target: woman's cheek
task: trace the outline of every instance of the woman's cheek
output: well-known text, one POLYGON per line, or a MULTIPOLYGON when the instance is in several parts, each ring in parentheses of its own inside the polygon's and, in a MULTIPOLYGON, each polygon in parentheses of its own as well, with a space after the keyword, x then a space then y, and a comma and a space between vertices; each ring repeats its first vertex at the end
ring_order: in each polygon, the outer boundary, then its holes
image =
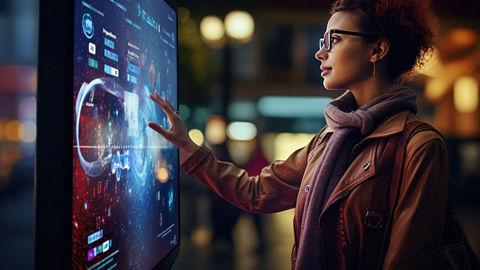
POLYGON ((338 73, 341 74, 339 81, 342 85, 345 88, 354 83, 368 79, 370 76, 370 71, 368 59, 362 54, 360 50, 348 50, 343 54, 337 56, 340 56, 337 63, 339 63, 340 69, 338 73))

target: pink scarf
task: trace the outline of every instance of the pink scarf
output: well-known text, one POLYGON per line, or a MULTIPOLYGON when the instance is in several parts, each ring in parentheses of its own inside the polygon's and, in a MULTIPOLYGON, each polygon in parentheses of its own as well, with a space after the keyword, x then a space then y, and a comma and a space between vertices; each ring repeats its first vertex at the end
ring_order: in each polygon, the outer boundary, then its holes
POLYGON ((320 158, 320 165, 314 175, 310 190, 306 197, 300 232, 300 236, 297 246, 297 257, 295 269, 321 269, 325 263, 324 252, 321 242, 321 237, 318 225, 319 218, 327 200, 348 167, 350 160, 350 156, 354 146, 364 137, 370 134, 378 124, 382 123, 386 118, 402 111, 408 110, 417 113, 416 94, 410 88, 400 88, 378 97, 358 108, 353 94, 349 91, 328 104, 325 110, 327 125, 335 130, 331 136, 320 158))

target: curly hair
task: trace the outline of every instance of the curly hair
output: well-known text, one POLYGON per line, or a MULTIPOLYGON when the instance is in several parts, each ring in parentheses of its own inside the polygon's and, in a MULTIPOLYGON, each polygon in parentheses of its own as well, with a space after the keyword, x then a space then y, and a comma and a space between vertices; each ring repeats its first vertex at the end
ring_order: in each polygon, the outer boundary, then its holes
POLYGON ((412 70, 417 65, 421 65, 426 55, 432 51, 433 47, 434 33, 433 27, 434 17, 428 0, 336 0, 333 5, 330 12, 332 14, 339 11, 354 11, 361 10, 364 14, 360 27, 363 31, 368 32, 377 33, 381 37, 385 37, 390 43, 390 59, 387 65, 387 76, 390 81, 397 81, 402 79, 402 75, 412 70))

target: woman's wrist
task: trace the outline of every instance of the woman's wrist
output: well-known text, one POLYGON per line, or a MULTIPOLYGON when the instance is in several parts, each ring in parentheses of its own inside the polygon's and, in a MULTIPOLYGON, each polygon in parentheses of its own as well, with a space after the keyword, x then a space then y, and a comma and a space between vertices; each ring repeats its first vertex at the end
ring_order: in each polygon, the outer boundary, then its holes
POLYGON ((188 143, 187 143, 185 147, 180 147, 179 149, 179 153, 180 165, 184 165, 182 164, 194 153, 201 147, 197 145, 192 141, 188 143))
POLYGON ((182 148, 184 151, 190 153, 188 154, 192 154, 197 151, 200 147, 201 146, 199 146, 192 141, 191 142, 186 145, 186 146, 182 148))
POLYGON ((187 159, 188 159, 192 156, 195 151, 191 152, 188 151, 184 149, 180 148, 179 151, 179 159, 180 165, 183 165, 187 159))

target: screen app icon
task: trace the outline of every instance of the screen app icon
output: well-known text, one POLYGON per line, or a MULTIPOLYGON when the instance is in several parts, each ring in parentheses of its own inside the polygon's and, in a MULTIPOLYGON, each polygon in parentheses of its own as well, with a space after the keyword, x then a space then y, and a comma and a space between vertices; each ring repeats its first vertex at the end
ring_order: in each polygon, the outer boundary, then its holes
POLYGON ((88 46, 89 52, 90 53, 94 55, 96 54, 96 45, 93 43, 89 42, 89 48, 88 46))
POLYGON ((93 37, 94 31, 93 19, 89 13, 84 13, 82 19, 82 28, 85 35, 88 39, 91 39, 93 37))
POLYGON ((103 252, 105 252, 109 250, 109 241, 108 240, 104 242, 103 245, 103 252))

